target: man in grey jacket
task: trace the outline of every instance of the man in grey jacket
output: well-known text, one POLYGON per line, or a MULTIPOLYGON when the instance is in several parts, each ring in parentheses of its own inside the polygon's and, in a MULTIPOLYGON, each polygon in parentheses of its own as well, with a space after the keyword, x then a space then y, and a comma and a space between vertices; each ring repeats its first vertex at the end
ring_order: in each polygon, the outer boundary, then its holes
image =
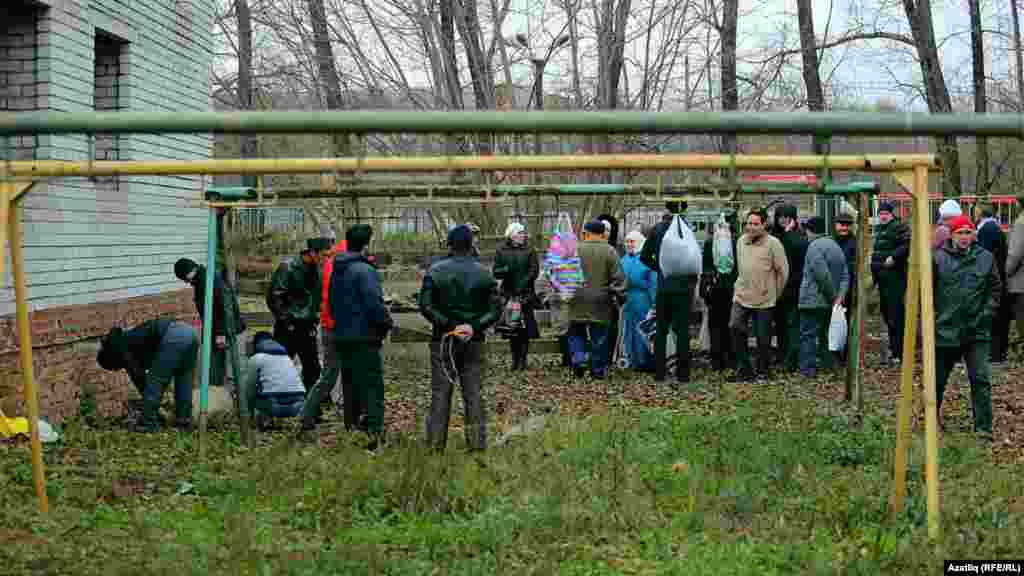
POLYGON ((813 217, 807 221, 806 230, 809 241, 800 284, 798 304, 800 321, 799 371, 806 377, 815 377, 819 360, 823 370, 830 370, 833 365, 832 353, 828 349, 828 333, 832 308, 837 304, 841 304, 849 287, 849 275, 844 252, 832 238, 826 235, 826 225, 823 218, 813 217))
POLYGON ((239 396, 242 410, 248 410, 250 415, 255 415, 267 420, 277 417, 295 417, 302 413, 305 395, 305 390, 295 366, 283 345, 275 341, 270 333, 261 332, 254 334, 253 341, 254 352, 248 362, 245 379, 239 396))
MULTIPOLYGON (((1019 338, 1024 338, 1024 212, 1013 223, 1010 234, 1005 273, 1008 294, 1012 301, 1012 312, 1015 319, 1019 338)), ((1024 194, 1020 194, 1017 199, 1018 208, 1024 208, 1024 194)))

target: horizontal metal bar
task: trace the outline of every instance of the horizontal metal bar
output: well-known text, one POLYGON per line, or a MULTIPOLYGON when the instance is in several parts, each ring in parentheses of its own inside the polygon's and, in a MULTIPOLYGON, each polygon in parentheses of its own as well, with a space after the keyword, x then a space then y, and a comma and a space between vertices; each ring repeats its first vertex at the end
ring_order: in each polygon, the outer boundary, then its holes
POLYGON ((717 170, 734 166, 739 170, 785 170, 808 171, 828 166, 831 170, 873 172, 905 171, 917 166, 925 166, 934 171, 940 167, 937 157, 929 154, 911 155, 789 156, 780 155, 742 156, 681 154, 677 155, 615 154, 607 155, 490 156, 327 158, 232 159, 181 161, 61 161, 51 160, 0 162, 0 176, 31 177, 72 177, 129 175, 266 174, 341 172, 428 172, 450 170, 507 170, 540 171, 609 170, 717 170))
POLYGON ((481 133, 645 133, 756 134, 874 135, 878 136, 923 135, 971 135, 1020 138, 1024 133, 1024 117, 1020 114, 959 114, 807 112, 678 112, 600 111, 537 111, 525 112, 390 110, 361 110, 353 111, 197 112, 8 112, 0 113, 0 135, 88 133, 414 133, 474 132, 481 133))

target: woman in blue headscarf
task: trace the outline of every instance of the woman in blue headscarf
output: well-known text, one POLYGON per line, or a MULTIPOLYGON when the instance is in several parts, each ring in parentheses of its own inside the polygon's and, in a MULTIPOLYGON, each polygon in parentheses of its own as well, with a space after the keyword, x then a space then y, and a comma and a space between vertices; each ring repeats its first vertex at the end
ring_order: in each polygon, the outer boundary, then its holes
POLYGON ((626 253, 621 262, 627 285, 626 300, 623 312, 624 332, 623 342, 624 352, 632 368, 641 371, 654 371, 654 359, 645 339, 637 329, 638 324, 643 321, 655 303, 657 288, 657 273, 640 261, 640 255, 646 238, 637 230, 633 230, 625 238, 626 253))

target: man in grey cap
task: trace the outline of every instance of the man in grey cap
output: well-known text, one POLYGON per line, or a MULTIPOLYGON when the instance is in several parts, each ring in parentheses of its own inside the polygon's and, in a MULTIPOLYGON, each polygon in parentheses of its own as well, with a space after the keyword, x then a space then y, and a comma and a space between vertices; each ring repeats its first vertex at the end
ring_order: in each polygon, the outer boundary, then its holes
POLYGON ((319 379, 321 369, 316 340, 316 332, 319 319, 321 284, 320 265, 329 255, 332 243, 330 238, 321 237, 308 239, 306 248, 297 256, 283 261, 274 272, 266 298, 267 305, 274 317, 274 340, 283 345, 290 356, 298 355, 302 366, 302 377, 305 388, 310 390, 319 379))

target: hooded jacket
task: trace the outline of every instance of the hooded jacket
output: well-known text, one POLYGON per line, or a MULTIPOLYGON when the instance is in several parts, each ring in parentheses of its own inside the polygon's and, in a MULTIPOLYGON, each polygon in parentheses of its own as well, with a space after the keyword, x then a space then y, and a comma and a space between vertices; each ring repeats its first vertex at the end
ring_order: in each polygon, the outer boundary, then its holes
POLYGON ((385 339, 393 324, 389 311, 385 305, 380 280, 375 266, 365 257, 359 253, 346 252, 335 257, 330 283, 329 300, 331 314, 335 320, 334 334, 337 341, 363 342, 378 345, 385 339))
POLYGON ((950 240, 940 249, 933 252, 933 276, 935 307, 935 334, 937 347, 958 347, 972 342, 991 341, 991 323, 993 315, 999 307, 1002 289, 1001 279, 993 255, 974 242, 966 252, 960 252, 950 240))
POLYGON ((291 404, 303 400, 306 392, 295 366, 284 347, 272 339, 267 338, 259 341, 255 344, 255 352, 249 359, 246 373, 248 389, 255 385, 257 396, 271 399, 284 404, 291 404))

